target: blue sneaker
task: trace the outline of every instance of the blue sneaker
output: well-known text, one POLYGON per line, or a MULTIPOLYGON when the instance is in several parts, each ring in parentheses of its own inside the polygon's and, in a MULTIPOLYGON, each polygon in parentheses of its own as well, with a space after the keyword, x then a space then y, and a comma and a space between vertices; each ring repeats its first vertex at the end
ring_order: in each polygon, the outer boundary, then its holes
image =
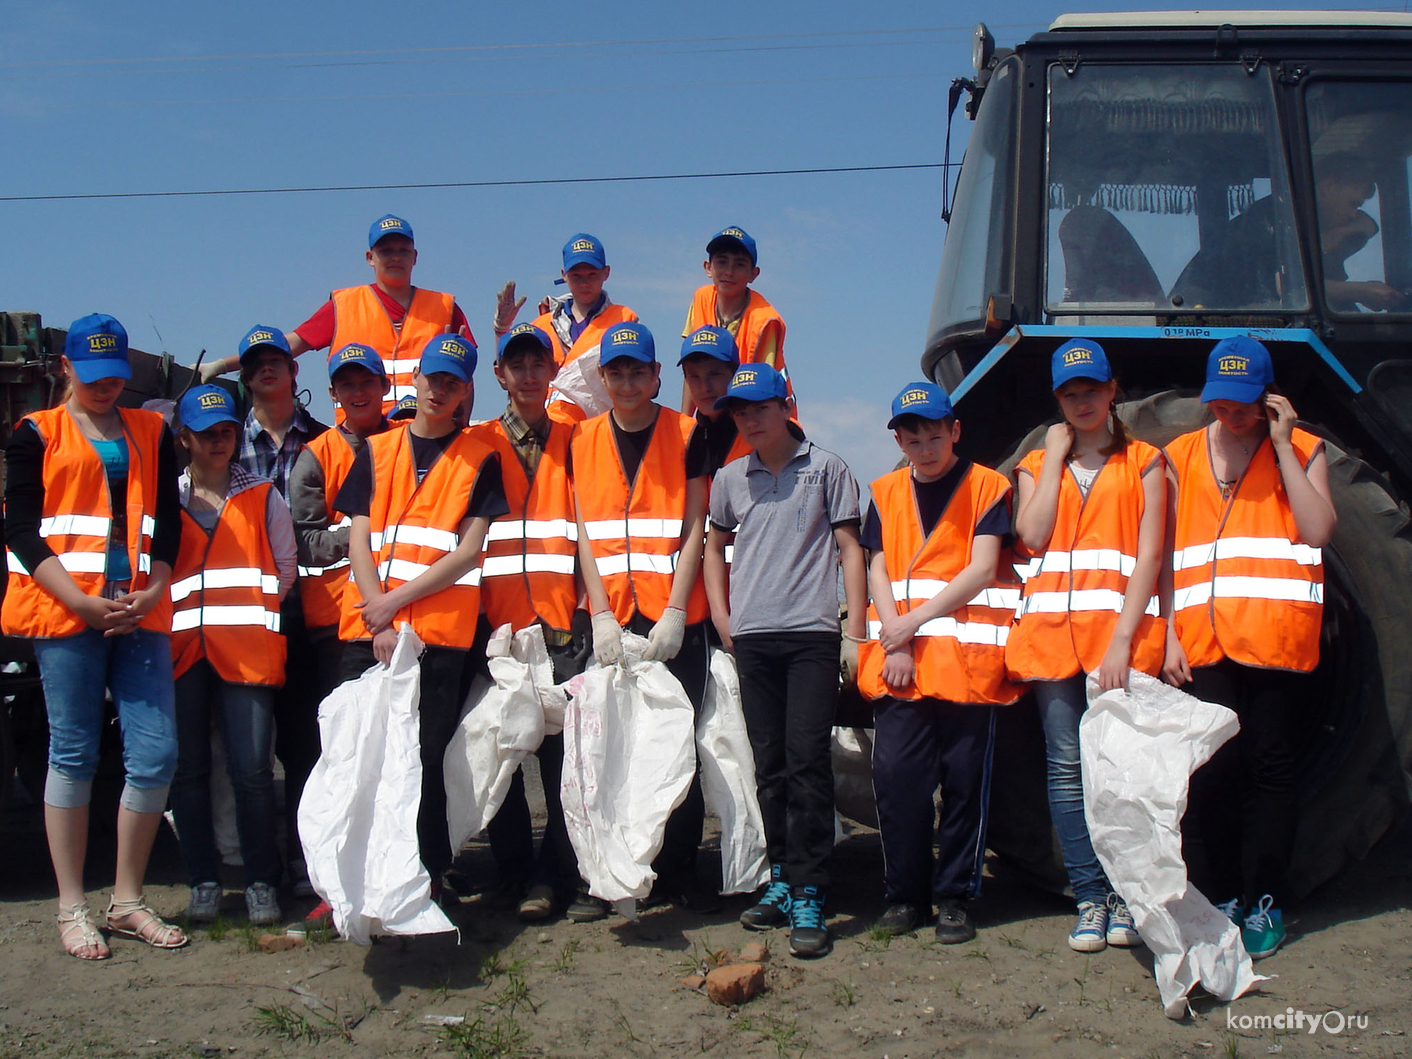
POLYGON ((1242 925, 1242 910, 1241 903, 1239 898, 1233 898, 1228 901, 1215 904, 1215 908, 1238 926, 1242 925))
POLYGON ((1242 930, 1242 941, 1252 959, 1261 959, 1273 954, 1286 941, 1286 931, 1282 921, 1282 911, 1273 907, 1273 898, 1268 894, 1263 896, 1246 917, 1242 930))
POLYGON ((1108 896, 1107 904, 1108 918, 1105 937, 1107 945, 1118 947, 1135 947, 1142 945, 1142 939, 1135 925, 1134 917, 1122 897, 1115 893, 1108 896))
POLYGON ((832 940, 826 925, 824 910, 824 898, 816 886, 799 887, 792 895, 790 917, 791 928, 790 939, 790 951, 793 956, 804 958, 822 957, 832 951, 832 940))
POLYGON ((1068 937, 1068 944, 1073 951, 1089 953, 1102 951, 1107 945, 1108 909, 1106 904, 1092 901, 1084 901, 1078 905, 1078 918, 1068 937))
POLYGON ((789 924, 792 904, 790 885, 782 879, 782 866, 777 864, 771 866, 771 879, 757 904, 745 910, 740 917, 740 924, 747 929, 761 931, 789 924))

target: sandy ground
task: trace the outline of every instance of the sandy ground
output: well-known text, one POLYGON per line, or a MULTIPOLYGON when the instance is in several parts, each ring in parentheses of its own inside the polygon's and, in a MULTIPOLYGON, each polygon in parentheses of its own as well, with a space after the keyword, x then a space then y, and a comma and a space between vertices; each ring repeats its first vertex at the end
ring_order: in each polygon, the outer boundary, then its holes
MULTIPOLYGON (((738 1010, 720 1007, 679 983, 709 952, 758 939, 737 925, 744 898, 729 899, 722 913, 704 919, 670 908, 646 912, 636 926, 618 918, 595 924, 524 925, 493 899, 494 866, 484 844, 469 846, 458 863, 473 892, 453 914, 461 934, 381 941, 366 949, 336 940, 270 956, 255 949, 234 874, 228 879, 227 928, 197 930, 187 949, 160 953, 118 938, 107 963, 87 964, 61 954, 52 915, 52 882, 37 808, 21 805, 0 823, 0 1057, 99 1056, 867 1056, 1053 1056, 1174 1057, 1354 1054, 1412 1056, 1412 827, 1405 825, 1382 842, 1369 859, 1302 903, 1285 949, 1258 968, 1277 976, 1230 1006, 1199 998, 1196 1015, 1178 1023, 1163 1017, 1146 950, 1113 950, 1087 957, 1068 951, 1069 903, 1007 877, 1004 864, 990 863, 984 896, 973 907, 981 931, 975 943, 938 947, 929 930, 885 942, 867 930, 881 910, 881 856, 876 833, 859 829, 837 847, 830 914, 838 938, 832 956, 808 963, 789 958, 783 932, 769 934, 768 992, 738 1010), (1288 1011, 1366 1017, 1366 1029, 1329 1015, 1315 1029, 1275 1030, 1254 1023, 1288 1011)), ((153 864, 147 896, 164 913, 181 912, 187 897, 174 838, 164 829, 153 864)), ((93 905, 104 906, 112 839, 94 835, 89 886, 93 905)), ((285 899, 286 913, 303 913, 313 902, 285 899)))

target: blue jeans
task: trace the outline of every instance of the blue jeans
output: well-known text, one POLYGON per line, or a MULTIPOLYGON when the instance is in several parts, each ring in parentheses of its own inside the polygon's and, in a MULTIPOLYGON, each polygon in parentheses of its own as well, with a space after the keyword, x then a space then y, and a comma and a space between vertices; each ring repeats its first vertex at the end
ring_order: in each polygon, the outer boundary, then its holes
POLYGON ((1079 723, 1087 707, 1085 688, 1086 675, 1081 672, 1072 677, 1056 681, 1034 681, 1032 685, 1045 735, 1048 797, 1051 816, 1076 902, 1104 902, 1112 889, 1092 847, 1085 818, 1080 757, 1079 723))
POLYGON ((221 679, 202 658, 176 680, 176 713, 179 749, 177 769, 171 788, 171 805, 183 856, 192 885, 219 880, 220 859, 215 843, 211 799, 211 727, 213 716, 218 726, 235 798, 236 822, 247 887, 257 882, 278 885, 280 866, 275 840, 275 801, 272 763, 274 688, 267 686, 229 684, 221 679))
POLYGON ((169 637, 144 629, 106 639, 100 631, 89 629, 69 637, 33 640, 45 696, 50 732, 49 765, 44 802, 60 809, 87 806, 97 769, 106 691, 111 691, 117 710, 122 734, 126 783, 121 799, 122 806, 134 812, 161 812, 165 807, 169 786, 176 767, 177 745, 173 698, 172 661, 169 637))

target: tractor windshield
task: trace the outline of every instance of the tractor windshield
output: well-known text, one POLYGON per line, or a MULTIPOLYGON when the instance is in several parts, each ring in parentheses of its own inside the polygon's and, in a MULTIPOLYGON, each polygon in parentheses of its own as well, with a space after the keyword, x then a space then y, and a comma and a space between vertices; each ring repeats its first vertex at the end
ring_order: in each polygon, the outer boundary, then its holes
POLYGON ((1308 306, 1269 68, 1260 66, 1252 74, 1236 63, 1169 66, 1085 63, 1071 69, 1056 63, 1049 69, 1047 179, 1046 306, 1053 322, 1081 322, 1086 315, 1142 317, 1183 311, 1288 313, 1308 306))

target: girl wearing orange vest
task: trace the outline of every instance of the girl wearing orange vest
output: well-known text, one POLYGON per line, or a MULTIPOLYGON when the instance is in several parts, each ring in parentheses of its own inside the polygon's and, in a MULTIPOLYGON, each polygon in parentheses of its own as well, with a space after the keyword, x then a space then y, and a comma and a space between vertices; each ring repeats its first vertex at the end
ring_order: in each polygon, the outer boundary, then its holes
POLYGON ((1017 568, 1025 582, 1016 621, 1006 641, 1006 662, 1013 679, 1032 681, 1045 733, 1049 804, 1080 916, 1067 941, 1074 951, 1097 952, 1107 945, 1134 946, 1141 941, 1126 905, 1110 886, 1092 848, 1084 815, 1078 729, 1086 704, 1085 676, 1095 672, 1102 690, 1126 686, 1129 667, 1155 675, 1162 667, 1165 631, 1154 594, 1161 562, 1166 495, 1161 452, 1128 436, 1114 409, 1116 385, 1104 351, 1096 342, 1076 339, 1059 346, 1052 356, 1052 384, 1065 420, 1049 429, 1043 449, 1031 451, 1017 467, 1017 568))
POLYGON ((1297 824, 1296 755, 1292 720, 1318 660, 1323 594, 1321 552, 1337 526, 1322 440, 1299 428, 1289 401, 1273 391, 1273 370, 1268 350, 1252 337, 1238 336, 1219 341, 1209 356, 1202 398, 1215 416, 1215 423, 1175 439, 1167 449, 1177 484, 1173 569, 1173 623, 1168 632, 1164 677, 1177 686, 1190 682, 1193 695, 1234 709, 1241 730, 1192 777, 1188 824, 1202 839, 1193 844, 1192 881, 1241 927, 1246 950, 1256 959, 1272 954, 1286 937, 1281 910, 1297 824))
POLYGON ((117 873, 105 922, 112 932, 163 949, 186 945, 185 934, 146 906, 141 885, 177 761, 169 636, 172 611, 167 589, 180 542, 180 516, 173 445, 160 414, 116 407, 129 377, 127 333, 114 318, 96 313, 75 322, 67 333, 62 364, 70 393, 62 405, 26 416, 8 442, 5 508, 8 580, 0 624, 6 634, 31 639, 43 682, 50 729, 49 769, 44 792, 46 833, 59 890, 58 922, 64 951, 80 959, 105 960, 111 953, 92 922, 83 887, 91 787, 98 764, 105 692, 110 690, 120 718, 127 778, 118 812, 117 873))
POLYGON ((223 894, 210 804, 212 715, 220 733, 235 798, 235 813, 246 883, 246 904, 250 923, 269 926, 281 918, 275 893, 281 867, 275 843, 275 809, 272 765, 274 690, 284 682, 286 645, 280 633, 280 602, 295 580, 295 540, 288 507, 272 483, 231 462, 239 444, 239 422, 231 395, 215 385, 191 388, 179 401, 180 440, 192 460, 179 482, 183 508, 182 544, 171 585, 174 671, 179 757, 171 792, 171 806, 192 888, 187 917, 194 922, 210 922, 218 916, 223 894))

